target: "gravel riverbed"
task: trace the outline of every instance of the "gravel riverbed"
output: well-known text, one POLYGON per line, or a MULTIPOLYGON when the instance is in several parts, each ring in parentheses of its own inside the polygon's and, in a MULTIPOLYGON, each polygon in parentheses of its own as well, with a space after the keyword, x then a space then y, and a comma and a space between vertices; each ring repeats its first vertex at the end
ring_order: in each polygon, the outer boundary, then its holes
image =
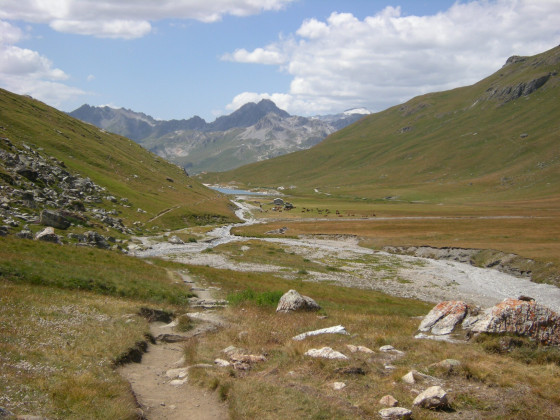
MULTIPOLYGON (((332 239, 321 239, 309 237, 299 239, 277 238, 248 238, 231 235, 231 226, 225 226, 210 232, 206 241, 176 245, 147 238, 139 238, 144 249, 132 250, 133 254, 139 257, 160 257, 194 265, 207 265, 211 267, 242 271, 271 272, 289 278, 302 277, 297 268, 235 261, 224 253, 202 251, 225 243, 238 242, 241 250, 243 243, 254 239, 283 246, 287 252, 294 253, 317 263, 338 267, 334 272, 318 272, 310 271, 302 278, 306 281, 327 282, 352 287, 379 290, 395 296, 415 298, 430 302, 438 302, 444 300, 462 300, 484 307, 491 306, 509 297, 528 296, 560 313, 560 289, 551 285, 533 283, 528 278, 520 278, 491 269, 484 269, 453 261, 437 260, 379 252, 359 246, 357 239, 350 238, 332 239)), ((235 202, 240 208, 237 214, 248 224, 258 223, 249 217, 251 209, 244 204, 235 202)))

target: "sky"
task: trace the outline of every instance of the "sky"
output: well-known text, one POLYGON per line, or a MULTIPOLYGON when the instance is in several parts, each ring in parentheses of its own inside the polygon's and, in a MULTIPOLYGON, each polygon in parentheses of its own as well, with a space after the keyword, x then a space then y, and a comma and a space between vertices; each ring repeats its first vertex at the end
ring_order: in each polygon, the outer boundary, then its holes
POLYGON ((560 0, 477 0, 473 1, 415 0, 0 0, 0 87, 16 93, 29 95, 68 113, 84 104, 127 108, 161 119, 183 119, 197 115, 209 121, 232 112, 248 102, 270 99, 291 114, 308 116, 338 113, 351 108, 362 107, 377 112, 421 94, 472 84, 498 70, 511 55, 536 55, 560 44, 560 0))

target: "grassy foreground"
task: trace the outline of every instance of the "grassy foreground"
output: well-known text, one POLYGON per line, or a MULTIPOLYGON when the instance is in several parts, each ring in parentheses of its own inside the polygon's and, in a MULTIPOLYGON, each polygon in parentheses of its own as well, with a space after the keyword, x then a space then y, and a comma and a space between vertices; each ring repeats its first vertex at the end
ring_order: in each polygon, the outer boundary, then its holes
POLYGON ((30 414, 43 416, 52 419, 136 419, 136 406, 128 384, 114 371, 115 364, 123 354, 145 340, 149 329, 145 319, 137 315, 142 306, 181 312, 192 293, 165 269, 125 255, 96 249, 65 246, 40 242, 2 238, 0 242, 0 406, 18 415, 30 414))

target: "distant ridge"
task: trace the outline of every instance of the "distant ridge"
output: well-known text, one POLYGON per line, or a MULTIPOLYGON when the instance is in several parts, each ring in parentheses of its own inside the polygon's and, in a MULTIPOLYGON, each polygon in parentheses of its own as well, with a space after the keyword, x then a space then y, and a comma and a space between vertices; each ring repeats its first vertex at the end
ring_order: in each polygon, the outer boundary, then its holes
POLYGON ((82 106, 69 114, 74 117, 108 131, 129 137, 160 156, 186 168, 191 173, 228 170, 249 163, 308 148, 322 141, 326 136, 364 116, 370 111, 357 109, 350 112, 322 117, 309 118, 294 116, 279 108, 270 100, 264 99, 257 103, 247 103, 229 115, 222 116, 210 123, 197 116, 184 120, 159 121, 145 114, 121 108, 82 106))

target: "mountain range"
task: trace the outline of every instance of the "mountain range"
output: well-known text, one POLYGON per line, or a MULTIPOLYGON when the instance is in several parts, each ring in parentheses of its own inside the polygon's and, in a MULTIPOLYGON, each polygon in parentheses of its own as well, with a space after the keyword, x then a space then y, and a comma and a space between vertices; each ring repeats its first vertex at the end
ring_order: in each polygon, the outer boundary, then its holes
POLYGON ((346 199, 420 201, 439 202, 444 201, 469 202, 527 200, 560 199, 560 127, 558 121, 560 114, 560 46, 531 57, 513 56, 495 73, 473 85, 419 96, 381 112, 369 115, 357 122, 338 131, 313 148, 261 162, 254 163, 231 171, 203 176, 205 182, 236 182, 246 187, 268 187, 294 186, 290 194, 313 194, 319 192, 346 199))
POLYGON ((69 114, 74 117, 103 129, 132 139, 151 151, 164 158, 183 167, 193 173, 208 171, 222 171, 236 168, 245 164, 266 159, 309 148, 320 142, 330 134, 358 120, 370 112, 365 109, 354 109, 338 114, 308 118, 299 116, 293 116, 276 106, 272 101, 264 99, 257 103, 248 103, 229 115, 222 116, 210 123, 197 116, 189 119, 162 121, 145 114, 121 108, 99 107, 84 105, 69 114))

